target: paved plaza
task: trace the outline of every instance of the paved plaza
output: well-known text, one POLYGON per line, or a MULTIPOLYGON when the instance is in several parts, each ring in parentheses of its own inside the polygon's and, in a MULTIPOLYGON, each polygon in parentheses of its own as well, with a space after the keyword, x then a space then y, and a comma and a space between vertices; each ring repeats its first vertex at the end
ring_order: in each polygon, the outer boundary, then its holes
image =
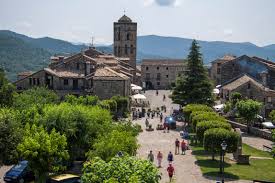
MULTIPOLYGON (((151 132, 145 131, 145 117, 134 122, 141 125, 144 131, 138 136, 138 141, 141 146, 138 151, 138 156, 146 159, 150 150, 152 150, 155 156, 155 164, 157 165, 156 155, 158 151, 161 151, 164 155, 162 168, 159 169, 162 174, 162 178, 161 183, 169 182, 168 173, 167 175, 166 169, 168 165, 167 156, 170 150, 174 154, 175 149, 174 142, 176 138, 180 139, 179 132, 171 130, 169 133, 163 133, 163 131, 159 131, 155 130, 151 132)), ((199 166, 196 165, 196 161, 195 156, 191 155, 192 150, 188 150, 186 155, 174 155, 174 160, 173 164, 175 168, 175 172, 174 181, 176 183, 213 183, 217 180, 212 180, 208 178, 202 176, 199 166)), ((151 105, 151 109, 162 106, 162 105, 166 105, 167 111, 164 115, 164 117, 170 114, 172 108, 178 108, 178 105, 171 104, 171 101, 168 97, 169 91, 160 90, 158 96, 155 95, 155 91, 146 91, 145 95, 149 101, 151 105), (166 100, 162 101, 164 93, 166 96, 166 100)), ((157 124, 159 124, 159 118, 149 119, 150 124, 152 124, 153 128, 156 128, 157 124)), ((252 181, 243 181, 227 181, 225 182, 238 183, 248 183, 252 181)))

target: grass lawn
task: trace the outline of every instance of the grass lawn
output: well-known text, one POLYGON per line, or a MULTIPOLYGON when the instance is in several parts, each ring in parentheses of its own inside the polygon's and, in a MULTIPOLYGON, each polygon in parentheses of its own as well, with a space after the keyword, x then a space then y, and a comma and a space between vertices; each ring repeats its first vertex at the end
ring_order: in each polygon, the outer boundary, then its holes
MULTIPOLYGON (((226 159, 225 166, 225 176, 226 178, 237 179, 242 179, 251 180, 255 179, 269 181, 275 181, 275 161, 273 158, 272 160, 268 159, 269 160, 251 159, 250 161, 250 165, 239 165, 234 162, 230 161, 227 157, 226 159)), ((212 161, 211 159, 211 155, 206 153, 203 148, 204 147, 198 146, 192 146, 193 153, 196 157, 197 161, 197 163, 200 167, 202 172, 204 176, 220 177, 219 170, 219 156, 215 156, 216 160, 212 161)), ((253 151, 248 147, 249 148, 245 147, 246 148, 246 152, 253 152, 253 156, 258 156, 260 152, 254 151, 253 149, 253 151)))
POLYGON ((272 158, 272 157, 271 153, 264 151, 259 150, 248 145, 243 143, 242 149, 243 153, 244 154, 246 155, 250 155, 256 157, 267 157, 272 158))

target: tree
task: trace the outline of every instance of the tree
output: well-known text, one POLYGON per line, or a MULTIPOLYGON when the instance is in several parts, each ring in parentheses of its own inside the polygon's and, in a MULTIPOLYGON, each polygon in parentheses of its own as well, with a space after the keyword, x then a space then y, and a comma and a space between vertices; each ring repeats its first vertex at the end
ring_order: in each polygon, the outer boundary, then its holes
POLYGON ((20 123, 18 119, 18 112, 12 109, 2 108, 0 108, 0 166, 3 162, 5 164, 9 164, 16 163, 17 161, 17 153, 16 149, 17 145, 21 142, 22 137, 22 133, 23 131, 20 123))
POLYGON ((227 130, 231 130, 232 129, 230 124, 226 122, 215 120, 217 121, 212 120, 214 121, 203 121, 198 123, 196 127, 196 133, 198 138, 200 142, 203 142, 204 135, 205 131, 209 130, 207 129, 218 128, 222 128, 227 130))
POLYGON ((97 104, 99 100, 98 96, 81 96, 77 98, 76 96, 72 95, 68 94, 70 95, 66 95, 65 98, 65 102, 67 102, 71 104, 77 104, 88 105, 93 106, 97 105, 97 104))
POLYGON ((40 183, 45 183, 49 172, 56 172, 62 170, 64 170, 64 166, 62 166, 63 161, 69 158, 68 152, 66 149, 67 143, 65 135, 61 135, 53 129, 50 133, 47 133, 42 126, 37 127, 36 125, 30 126, 28 123, 25 128, 24 136, 22 141, 17 147, 18 152, 21 157, 29 162, 31 170, 35 173, 35 182, 40 183))
POLYGON ((208 106, 199 104, 190 104, 186 105, 183 109, 183 111, 185 119, 186 120, 190 122, 192 113, 195 112, 214 112, 212 108, 208 106))
POLYGON ((116 101, 117 105, 117 117, 127 117, 127 115, 129 112, 129 98, 121 96, 113 96, 111 99, 115 101, 116 101))
POLYGON ((225 118, 221 116, 220 117, 217 113, 211 112, 202 112, 198 114, 192 118, 192 126, 195 131, 196 129, 196 127, 199 122, 206 121, 217 121, 217 120, 222 122, 226 122, 225 118))
POLYGON ((227 146, 226 152, 232 153, 236 151, 237 149, 237 144, 239 139, 239 135, 235 132, 231 131, 221 128, 211 128, 213 129, 209 129, 204 132, 204 148, 206 151, 210 151, 212 154, 212 159, 213 161, 216 153, 221 151, 221 144, 224 140, 226 142, 227 146))
POLYGON ((238 101, 239 101, 243 98, 242 97, 241 93, 237 92, 233 92, 230 96, 230 100, 232 104, 232 106, 234 109, 236 105, 238 101))
POLYGON ((7 107, 12 106, 13 102, 13 96, 15 88, 11 83, 9 83, 5 76, 4 70, 0 68, 0 107, 7 107))
POLYGON ((111 131, 111 124, 112 120, 110 112, 97 106, 72 105, 67 103, 62 103, 58 105, 46 105, 43 109, 43 115, 41 121, 49 133, 53 129, 55 129, 62 134, 66 134, 71 159, 85 159, 85 153, 89 150, 91 146, 99 136, 111 131))
POLYGON ((253 123, 253 121, 256 117, 260 110, 262 106, 262 104, 256 101, 250 99, 248 100, 242 100, 237 103, 237 110, 239 113, 239 115, 245 119, 247 126, 247 131, 249 134, 249 128, 253 123))
POLYGON ((188 60, 187 71, 186 76, 177 78, 176 85, 176 86, 173 90, 171 97, 174 103, 176 103, 182 105, 182 106, 193 103, 198 104, 205 104, 209 105, 213 103, 213 97, 212 90, 213 92, 213 87, 209 78, 208 78, 206 70, 203 65, 202 56, 199 50, 200 48, 197 42, 194 40, 192 43, 189 54, 187 60, 188 60))
POLYGON ((20 94, 16 94, 14 100, 14 107, 20 110, 22 110, 33 106, 34 105, 38 105, 42 106, 46 104, 57 103, 58 103, 59 99, 59 98, 56 93, 44 87, 36 87, 25 91, 20 94))
POLYGON ((269 116, 274 123, 275 120, 275 110, 272 110, 269 114, 269 116))
POLYGON ((149 161, 140 159, 136 157, 122 156, 124 157, 116 157, 112 158, 110 162, 106 162, 99 158, 95 158, 92 160, 85 163, 83 170, 83 174, 81 178, 83 183, 91 183, 89 182, 98 183, 123 183, 127 182, 132 183, 159 183, 159 172, 157 168, 149 161))
POLYGON ((136 137, 131 134, 131 132, 113 130, 112 132, 98 138, 93 146, 93 150, 89 151, 88 155, 90 159, 97 156, 101 158, 106 161, 110 161, 118 152, 122 152, 123 154, 134 155, 136 154, 136 151, 138 147, 137 141, 136 137))

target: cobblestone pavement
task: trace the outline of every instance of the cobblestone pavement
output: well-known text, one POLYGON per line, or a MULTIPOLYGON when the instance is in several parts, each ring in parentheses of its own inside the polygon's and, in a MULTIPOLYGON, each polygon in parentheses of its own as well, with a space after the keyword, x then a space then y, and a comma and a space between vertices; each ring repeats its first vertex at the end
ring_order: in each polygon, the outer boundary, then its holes
MULTIPOLYGON (((170 150, 174 154, 175 149, 174 144, 175 139, 178 138, 180 139, 179 132, 177 131, 171 131, 168 133, 164 133, 163 131, 159 131, 155 130, 151 132, 145 131, 145 118, 134 121, 141 125, 144 130, 138 137, 138 140, 141 147, 139 148, 137 156, 146 159, 148 154, 151 149, 155 156, 155 164, 157 164, 156 159, 157 152, 161 151, 164 155, 162 168, 159 169, 162 174, 162 178, 161 183, 170 182, 166 170, 168 164, 167 160, 167 156, 170 150)), ((203 177, 199 167, 195 164, 196 160, 195 157, 191 154, 191 150, 188 150, 186 155, 174 155, 174 160, 173 164, 175 168, 175 172, 174 181, 176 183, 213 183, 217 180, 211 180, 203 177)), ((155 91, 147 91, 145 94, 151 105, 151 108, 158 107, 165 104, 167 108, 167 113, 163 115, 169 115, 172 107, 175 109, 177 106, 171 104, 171 100, 167 97, 170 91, 160 91, 158 96, 155 95, 155 91), (164 93, 166 96, 166 100, 164 103, 162 99, 164 93)), ((159 122, 159 118, 155 118, 148 121, 153 125, 154 130, 159 122)), ((251 181, 229 181, 232 183, 247 183, 251 181)))
POLYGON ((12 166, 1 166, 0 169, 0 183, 5 183, 3 179, 3 178, 5 174, 12 166))
POLYGON ((244 133, 243 135, 242 133, 242 142, 251 146, 260 150, 263 150, 263 145, 265 145, 271 147, 273 143, 271 142, 273 141, 268 140, 258 137, 248 135, 244 133))

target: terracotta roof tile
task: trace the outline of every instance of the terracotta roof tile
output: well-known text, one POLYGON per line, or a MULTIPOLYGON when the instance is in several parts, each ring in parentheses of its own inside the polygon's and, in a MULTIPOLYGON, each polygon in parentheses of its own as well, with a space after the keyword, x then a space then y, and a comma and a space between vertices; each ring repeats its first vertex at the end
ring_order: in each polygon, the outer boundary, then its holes
POLYGON ((143 60, 141 65, 185 65, 187 63, 186 60, 182 59, 145 59, 143 60))

